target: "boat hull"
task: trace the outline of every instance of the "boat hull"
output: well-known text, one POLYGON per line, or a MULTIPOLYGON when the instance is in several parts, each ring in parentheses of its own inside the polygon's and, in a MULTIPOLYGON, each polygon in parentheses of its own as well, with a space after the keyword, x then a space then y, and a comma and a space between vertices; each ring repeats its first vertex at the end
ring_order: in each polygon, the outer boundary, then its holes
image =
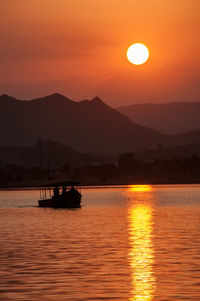
POLYGON ((79 208, 81 203, 81 194, 71 195, 67 193, 65 194, 67 195, 61 195, 56 197, 52 197, 51 199, 40 200, 38 201, 39 207, 43 207, 60 208, 79 208))

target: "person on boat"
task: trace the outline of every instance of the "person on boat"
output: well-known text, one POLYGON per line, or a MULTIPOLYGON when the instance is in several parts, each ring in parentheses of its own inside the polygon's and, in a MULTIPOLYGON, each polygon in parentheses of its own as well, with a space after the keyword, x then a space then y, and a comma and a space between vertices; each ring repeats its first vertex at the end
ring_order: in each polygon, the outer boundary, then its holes
POLYGON ((55 186, 54 191, 54 197, 58 197, 59 195, 59 190, 58 186, 55 186))
POLYGON ((65 194, 66 192, 66 186, 63 186, 62 190, 62 194, 65 194))
POLYGON ((74 193, 75 191, 76 193, 76 190, 73 185, 70 190, 70 192, 74 193))
POLYGON ((78 190, 75 189, 73 185, 69 191, 70 194, 75 195, 80 195, 80 192, 79 194, 78 190))

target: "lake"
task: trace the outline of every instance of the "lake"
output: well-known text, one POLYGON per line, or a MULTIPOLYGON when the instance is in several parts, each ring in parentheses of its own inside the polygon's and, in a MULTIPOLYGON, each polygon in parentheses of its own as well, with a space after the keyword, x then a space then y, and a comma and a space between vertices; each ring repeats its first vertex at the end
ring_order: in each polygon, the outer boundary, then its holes
POLYGON ((50 300, 54 301, 63 300, 86 301, 105 300, 136 300, 140 301, 151 300, 200 300, 200 185, 151 186, 145 185, 135 186, 101 187, 89 187, 82 189, 82 208, 73 210, 38 208, 37 203, 39 196, 39 190, 20 190, 0 191, 0 300, 50 300))

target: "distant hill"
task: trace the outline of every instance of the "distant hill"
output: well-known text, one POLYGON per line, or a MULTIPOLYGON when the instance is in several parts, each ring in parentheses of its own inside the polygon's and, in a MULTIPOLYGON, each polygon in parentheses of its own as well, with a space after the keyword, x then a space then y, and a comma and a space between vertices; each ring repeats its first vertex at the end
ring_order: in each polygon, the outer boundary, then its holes
MULTIPOLYGON (((111 154, 109 155, 96 155, 96 156, 75 151, 68 147, 64 145, 50 141, 41 141, 32 146, 0 146, 0 168, 5 166, 12 165, 22 167, 38 167, 47 168, 49 163, 50 168, 59 168, 65 165, 65 164, 74 167, 90 164, 94 165, 109 164, 115 164, 119 158, 120 154, 116 155, 111 154)), ((189 158, 195 155, 200 156, 200 143, 193 144, 171 147, 159 147, 155 149, 145 149, 141 151, 135 152, 135 157, 145 160, 164 159, 185 158, 189 158)))
POLYGON ((136 158, 139 158, 145 160, 151 160, 158 159, 167 160, 176 158, 181 159, 190 158, 194 156, 199 156, 200 158, 200 143, 196 143, 198 144, 192 144, 179 146, 167 148, 161 148, 153 150, 145 150, 135 153, 136 158))
POLYGON ((68 147, 59 143, 48 141, 41 141, 32 146, 20 147, 22 146, 0 146, 0 166, 12 165, 28 167, 36 167, 36 166, 40 167, 47 168, 49 163, 51 168, 56 168, 67 164, 72 166, 76 166, 81 164, 92 163, 94 162, 95 158, 88 154, 86 154, 75 151, 68 147))
POLYGON ((173 103, 161 104, 154 104, 150 103, 138 105, 133 105, 121 107, 117 108, 117 110, 129 118, 133 121, 144 126, 150 127, 167 134, 177 134, 181 133, 195 130, 200 128, 200 120, 199 116, 200 108, 200 102, 171 102, 173 103))
POLYGON ((8 145, 25 146, 35 144, 41 135, 42 140, 49 140, 66 145, 79 152, 88 153, 123 153, 121 152, 140 150, 146 148, 155 148, 159 144, 166 146, 189 144, 200 142, 200 131, 190 132, 180 135, 164 135, 157 131, 143 126, 138 125, 122 114, 107 105, 97 97, 90 101, 86 100, 79 102, 73 101, 60 94, 54 94, 42 98, 29 101, 21 101, 6 95, 0 96, 0 145, 8 145))

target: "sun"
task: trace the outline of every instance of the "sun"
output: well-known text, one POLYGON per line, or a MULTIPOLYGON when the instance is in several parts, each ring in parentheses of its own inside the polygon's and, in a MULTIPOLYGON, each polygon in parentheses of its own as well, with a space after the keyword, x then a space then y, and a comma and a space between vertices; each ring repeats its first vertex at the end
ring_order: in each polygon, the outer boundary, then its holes
POLYGON ((149 51, 147 47, 144 44, 140 43, 135 43, 130 46, 127 51, 127 57, 129 61, 133 64, 138 65, 144 64, 147 60, 149 57, 149 51))

